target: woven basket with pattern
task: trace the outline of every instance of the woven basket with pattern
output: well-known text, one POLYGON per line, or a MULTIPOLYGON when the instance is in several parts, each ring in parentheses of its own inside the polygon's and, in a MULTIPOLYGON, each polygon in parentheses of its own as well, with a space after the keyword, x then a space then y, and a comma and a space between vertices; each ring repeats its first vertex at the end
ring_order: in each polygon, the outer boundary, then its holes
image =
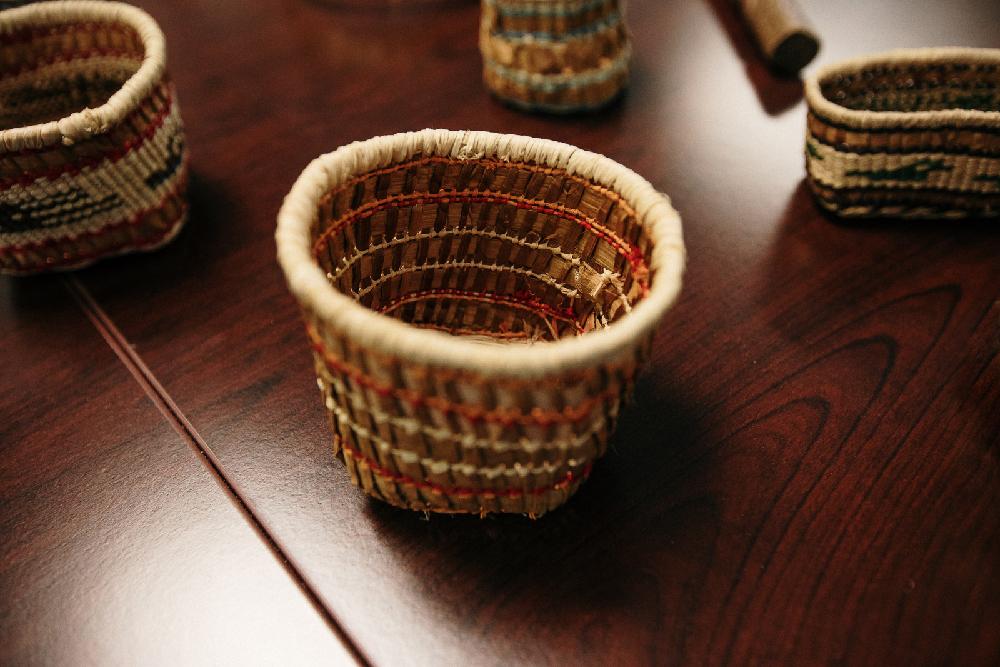
POLYGON ((627 85, 631 50, 620 0, 482 0, 480 42, 486 86, 500 99, 526 110, 559 113, 569 113, 600 108, 615 99, 627 85))
POLYGON ((886 217, 931 218, 992 217, 1000 215, 1000 49, 942 48, 898 51, 844 62, 823 68, 806 82, 806 96, 809 106, 806 150, 809 183, 821 206, 844 217, 886 217))
POLYGON ((278 256, 291 290, 302 307, 322 395, 331 420, 335 444, 356 483, 371 495, 403 508, 444 512, 513 512, 539 515, 563 503, 578 487, 604 449, 659 321, 678 293, 685 258, 679 219, 668 200, 641 177, 605 157, 551 141, 488 133, 427 130, 356 142, 317 159, 301 174, 278 216, 278 256))
POLYGON ((186 153, 175 90, 166 73, 164 37, 152 18, 135 7, 113 2, 66 1, 33 4, 0 12, 0 273, 21 274, 80 267, 108 255, 155 248, 169 241, 179 230, 185 218, 186 153))

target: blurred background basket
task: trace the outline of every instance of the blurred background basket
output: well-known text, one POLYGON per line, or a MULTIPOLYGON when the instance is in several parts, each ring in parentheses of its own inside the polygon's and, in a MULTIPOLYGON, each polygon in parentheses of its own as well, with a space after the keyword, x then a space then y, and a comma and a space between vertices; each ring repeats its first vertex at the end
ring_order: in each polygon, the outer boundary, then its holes
POLYGON ((151 17, 135 7, 113 2, 70 1, 37 3, 0 12, 0 272, 14 274, 80 267, 108 255, 155 248, 169 241, 180 229, 185 218, 186 151, 175 89, 166 73, 164 36, 151 17))
POLYGON ((667 199, 638 175, 602 156, 551 141, 488 133, 426 130, 357 142, 317 159, 301 174, 278 217, 278 256, 292 292, 302 307, 320 386, 335 434, 335 445, 355 482, 371 495, 403 508, 444 512, 520 512, 538 515, 563 503, 575 491, 605 447, 660 319, 678 293, 685 258, 679 218, 667 199))
POLYGON ((990 217, 1000 215, 1000 49, 938 48, 897 51, 826 66, 805 82, 808 105, 807 169, 810 186, 823 207, 843 217, 884 217, 933 218, 990 217))
POLYGON ((488 88, 500 99, 525 110, 558 113, 568 113, 598 109, 616 99, 627 85, 631 50, 621 0, 482 0, 480 39, 484 80, 488 88))

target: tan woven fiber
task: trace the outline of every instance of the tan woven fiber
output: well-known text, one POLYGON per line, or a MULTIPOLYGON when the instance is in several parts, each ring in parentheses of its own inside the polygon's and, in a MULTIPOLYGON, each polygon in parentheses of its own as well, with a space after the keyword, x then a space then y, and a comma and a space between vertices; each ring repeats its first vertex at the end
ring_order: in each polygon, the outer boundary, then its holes
POLYGON ((1000 49, 942 48, 897 51, 882 55, 852 60, 823 68, 805 82, 808 106, 806 151, 808 179, 820 205, 844 217, 968 218, 1000 216, 1000 49))
POLYGON ((114 2, 67 1, 39 3, 0 12, 0 272, 15 274, 79 267, 111 254, 156 248, 170 240, 181 229, 186 213, 184 190, 187 179, 187 155, 175 89, 165 70, 165 38, 152 18, 137 8, 114 2))
POLYGON ((523 109, 557 113, 566 113, 596 109, 615 99, 627 85, 631 52, 621 0, 558 0, 547 2, 532 0, 482 0, 480 42, 486 86, 499 98, 523 109))
POLYGON ((278 259, 304 314, 319 384, 335 435, 335 448, 345 460, 353 480, 371 495, 404 508, 444 512, 521 512, 537 515, 560 505, 574 492, 604 449, 661 317, 677 295, 685 258, 679 218, 667 199, 636 174, 602 156, 550 141, 490 133, 428 130, 356 142, 315 160, 300 176, 278 216, 278 259))

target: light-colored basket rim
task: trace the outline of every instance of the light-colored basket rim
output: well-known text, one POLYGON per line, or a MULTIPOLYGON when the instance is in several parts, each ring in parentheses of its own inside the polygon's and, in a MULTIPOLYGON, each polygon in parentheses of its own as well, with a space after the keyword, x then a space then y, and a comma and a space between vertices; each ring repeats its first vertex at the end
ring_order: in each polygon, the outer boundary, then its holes
POLYGON ((0 130, 0 152, 11 152, 29 149, 39 149, 58 144, 70 145, 86 138, 106 132, 119 123, 145 99, 162 78, 165 70, 166 56, 165 38, 155 20, 143 10, 123 3, 92 0, 58 0, 28 5, 0 12, 0 37, 30 27, 45 27, 89 22, 125 24, 136 31, 144 47, 143 60, 138 70, 103 104, 95 108, 86 108, 59 119, 37 124, 0 130))
POLYGON ((555 141, 477 131, 427 130, 384 136, 349 144, 313 160, 296 181, 279 212, 276 235, 279 262, 294 296, 329 327, 363 347, 390 356, 429 366, 468 370, 485 375, 504 377, 538 377, 558 372, 597 366, 631 352, 654 327, 678 296, 685 260, 680 218, 665 195, 656 191, 648 181, 607 157, 555 141), (326 192, 358 175, 405 161, 418 154, 429 156, 446 156, 458 160, 488 157, 509 161, 523 161, 559 168, 611 189, 631 204, 652 242, 650 268, 653 278, 648 294, 630 312, 603 329, 575 337, 524 345, 485 345, 432 330, 421 329, 373 311, 333 287, 312 254, 311 227, 318 218, 318 201, 326 192))
POLYGON ((824 96, 821 87, 823 81, 839 75, 854 74, 862 70, 876 66, 888 66, 959 63, 973 65, 986 64, 1000 66, 1000 49, 957 47, 938 47, 940 48, 902 49, 871 56, 858 57, 824 66, 808 77, 805 83, 805 97, 810 108, 826 120, 858 129, 960 127, 1000 127, 1000 112, 993 111, 956 109, 917 111, 912 112, 856 110, 842 106, 824 96))

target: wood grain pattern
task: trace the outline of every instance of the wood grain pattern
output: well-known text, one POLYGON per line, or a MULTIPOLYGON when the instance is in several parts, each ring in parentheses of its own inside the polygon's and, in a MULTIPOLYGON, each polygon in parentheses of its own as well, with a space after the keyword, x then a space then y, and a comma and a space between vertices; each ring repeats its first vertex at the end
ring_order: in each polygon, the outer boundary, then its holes
MULTIPOLYGON (((561 119, 521 115, 492 101, 479 82, 475 4, 408 10, 333 9, 293 0, 195 2, 144 0, 167 34, 193 158, 191 224, 172 246, 150 257, 115 259, 80 275, 204 438, 234 486, 333 616, 374 664, 995 664, 1000 661, 1000 484, 997 451, 1000 440, 1000 235, 986 222, 842 224, 819 213, 802 182, 805 114, 795 80, 775 79, 755 57, 748 35, 725 2, 636 0, 629 5, 636 56, 632 88, 625 100, 599 115, 561 119), (274 261, 274 214, 295 177, 313 156, 352 140, 424 126, 483 129, 549 137, 610 155, 669 193, 684 219, 690 262, 682 298, 660 329, 651 365, 608 453, 573 502, 541 520, 425 517, 366 501, 333 458, 299 317, 274 261)), ((826 3, 802 2, 825 42, 817 63, 898 46, 941 44, 995 46, 1000 7, 992 1, 826 3)))
POLYGON ((252 531, 181 438, 171 429, 78 309, 59 278, 0 282, 0 345, 4 366, 0 381, 0 663, 7 665, 54 664, 218 664, 224 661, 353 664, 347 652, 271 553, 252 531))

